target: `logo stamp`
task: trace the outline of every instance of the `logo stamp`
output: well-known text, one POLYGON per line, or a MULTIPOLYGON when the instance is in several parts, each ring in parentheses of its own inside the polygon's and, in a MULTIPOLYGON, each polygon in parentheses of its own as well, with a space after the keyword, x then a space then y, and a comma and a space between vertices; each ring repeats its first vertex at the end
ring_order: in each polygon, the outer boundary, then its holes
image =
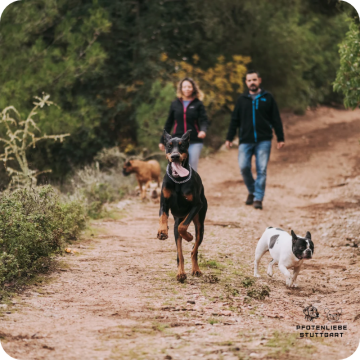
POLYGON ((310 305, 303 309, 303 313, 305 314, 305 320, 309 321, 313 321, 314 319, 319 318, 319 313, 315 306, 310 305))
POLYGON ((327 320, 331 322, 335 322, 339 321, 340 317, 342 313, 342 309, 340 308, 335 311, 336 312, 331 311, 327 308, 325 308, 325 312, 326 314, 327 320))

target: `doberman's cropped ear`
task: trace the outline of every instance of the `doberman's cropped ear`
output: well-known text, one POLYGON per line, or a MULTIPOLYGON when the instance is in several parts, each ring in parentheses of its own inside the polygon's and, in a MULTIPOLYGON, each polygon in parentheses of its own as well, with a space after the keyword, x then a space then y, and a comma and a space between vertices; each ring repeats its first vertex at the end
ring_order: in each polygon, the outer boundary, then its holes
POLYGON ((311 240, 311 233, 308 231, 307 230, 305 237, 307 239, 311 240))
POLYGON ((172 138, 170 134, 167 133, 165 129, 164 130, 164 138, 166 143, 172 138))
POLYGON ((297 241, 298 237, 297 239, 297 236, 293 230, 291 230, 292 239, 293 243, 297 241))
POLYGON ((190 133, 192 130, 190 129, 186 131, 187 132, 183 134, 181 138, 181 140, 186 141, 190 141, 190 133))

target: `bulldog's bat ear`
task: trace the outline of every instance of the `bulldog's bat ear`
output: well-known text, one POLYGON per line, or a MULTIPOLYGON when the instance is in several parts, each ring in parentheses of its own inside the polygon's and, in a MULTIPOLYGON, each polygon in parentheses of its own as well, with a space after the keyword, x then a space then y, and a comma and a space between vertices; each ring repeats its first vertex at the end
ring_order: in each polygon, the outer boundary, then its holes
POLYGON ((307 230, 305 237, 307 239, 311 240, 311 233, 308 231, 307 230))
POLYGON ((291 230, 291 233, 293 242, 297 241, 297 236, 293 230, 291 230))
POLYGON ((164 128, 164 133, 163 133, 165 141, 166 142, 167 142, 172 138, 171 135, 167 133, 165 129, 164 128))
POLYGON ((190 141, 190 133, 192 130, 190 129, 186 131, 187 132, 183 134, 181 138, 181 140, 186 141, 190 141))

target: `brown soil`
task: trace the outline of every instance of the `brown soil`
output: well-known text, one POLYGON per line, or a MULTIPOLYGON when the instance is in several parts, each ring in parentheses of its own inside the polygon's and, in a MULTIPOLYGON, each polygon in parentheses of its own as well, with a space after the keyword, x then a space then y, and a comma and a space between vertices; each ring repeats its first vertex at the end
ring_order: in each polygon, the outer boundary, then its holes
MULTIPOLYGON (((199 172, 202 176, 209 205, 204 241, 200 248, 200 263, 204 276, 196 279, 190 275, 191 242, 184 245, 187 279, 183 285, 176 281, 176 252, 173 236, 164 242, 156 239, 159 204, 132 198, 120 220, 94 222, 92 231, 95 235, 77 245, 78 255, 67 255, 63 269, 50 275, 44 285, 33 286, 13 300, 13 306, 2 312, 0 336, 4 348, 8 354, 18 359, 250 359, 343 359, 353 354, 359 343, 360 318, 359 295, 360 252, 358 247, 360 226, 359 211, 360 196, 354 189, 359 189, 360 157, 360 111, 347 111, 322 108, 302 116, 285 116, 286 147, 278 152, 273 144, 263 211, 244 205, 247 193, 239 173, 236 150, 220 152, 201 161, 199 172), (314 258, 306 263, 298 278, 298 288, 288 289, 283 276, 275 266, 273 279, 266 276, 266 268, 270 255, 265 255, 260 264, 261 277, 252 284, 254 250, 259 238, 267 226, 279 226, 303 235, 310 230, 315 246, 314 258), (301 338, 297 325, 335 325, 348 325, 341 338, 301 338), (320 317, 311 322, 305 320, 303 309, 311 304, 318 309, 320 317), (339 323, 330 323, 326 317, 326 308, 332 312, 342 309, 339 323), (257 290, 266 290, 265 285, 270 289, 270 295, 263 300, 254 298, 257 290)), ((169 221, 172 235, 173 221, 169 221)))

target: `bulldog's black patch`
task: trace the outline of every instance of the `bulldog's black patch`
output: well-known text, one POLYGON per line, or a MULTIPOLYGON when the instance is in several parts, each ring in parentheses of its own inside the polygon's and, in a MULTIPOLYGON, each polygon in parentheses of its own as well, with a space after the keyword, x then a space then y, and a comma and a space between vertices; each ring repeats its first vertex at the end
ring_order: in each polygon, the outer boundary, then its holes
POLYGON ((269 247, 271 249, 274 247, 275 243, 279 236, 280 235, 274 235, 270 238, 270 242, 269 247))
POLYGON ((284 231, 284 230, 280 228, 276 228, 276 230, 283 231, 284 231))

